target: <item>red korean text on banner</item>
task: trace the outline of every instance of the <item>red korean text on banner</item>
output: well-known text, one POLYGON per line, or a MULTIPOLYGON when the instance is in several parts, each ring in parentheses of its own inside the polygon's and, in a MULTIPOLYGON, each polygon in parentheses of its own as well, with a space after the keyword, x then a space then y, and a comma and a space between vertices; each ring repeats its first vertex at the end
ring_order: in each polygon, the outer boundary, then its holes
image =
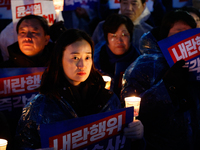
POLYGON ((8 11, 9 10, 11 9, 11 5, 10 0, 0 0, 0 7, 6 7, 8 11))
POLYGON ((174 63, 182 59, 185 59, 183 60, 187 61, 199 55, 200 55, 200 33, 198 34, 197 34, 181 41, 174 45, 168 48, 168 50, 171 56, 174 63))
POLYGON ((8 77, 4 78, 0 78, 0 94, 1 98, 10 96, 19 95, 21 94, 35 92, 35 89, 39 87, 40 85, 41 75, 42 77, 43 72, 39 72, 35 73, 27 74, 16 76, 8 77))
POLYGON ((50 14, 46 15, 43 15, 43 17, 49 22, 47 23, 53 24, 54 22, 54 14, 50 14))
POLYGON ((115 114, 97 121, 80 127, 61 134, 54 136, 49 138, 49 147, 55 147, 60 150, 60 149, 73 150, 77 150, 79 149, 95 143, 113 136, 119 134, 124 126, 125 126, 125 121, 126 111, 122 111, 122 112, 115 114))

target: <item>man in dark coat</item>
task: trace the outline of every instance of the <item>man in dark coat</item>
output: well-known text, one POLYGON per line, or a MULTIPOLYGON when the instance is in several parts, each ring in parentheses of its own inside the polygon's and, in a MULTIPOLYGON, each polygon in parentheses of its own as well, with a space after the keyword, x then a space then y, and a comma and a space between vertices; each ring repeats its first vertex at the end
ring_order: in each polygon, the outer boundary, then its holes
POLYGON ((51 54, 51 50, 53 47, 52 43, 49 42, 50 38, 49 31, 49 27, 46 19, 40 16, 33 15, 29 15, 20 19, 18 23, 16 28, 18 36, 18 42, 15 43, 9 46, 8 49, 10 57, 7 61, 3 62, 0 66, 1 68, 16 67, 44 67, 48 61, 51 54))
MULTIPOLYGON (((49 42, 50 38, 49 31, 49 27, 48 23, 46 19, 40 16, 34 15, 29 15, 20 19, 17 25, 16 29, 18 37, 18 41, 12 45, 8 46, 9 56, 9 60, 5 61, 4 62, 0 64, 0 68, 17 68, 38 67, 46 67, 47 64, 51 55, 53 47, 53 43, 49 42)), ((9 150, 13 149, 14 142, 13 140, 15 133, 16 127, 22 111, 20 107, 20 109, 16 108, 15 111, 9 112, 5 112, 5 115, 7 118, 10 129, 11 135, 11 137, 8 142, 8 146, 9 150)))

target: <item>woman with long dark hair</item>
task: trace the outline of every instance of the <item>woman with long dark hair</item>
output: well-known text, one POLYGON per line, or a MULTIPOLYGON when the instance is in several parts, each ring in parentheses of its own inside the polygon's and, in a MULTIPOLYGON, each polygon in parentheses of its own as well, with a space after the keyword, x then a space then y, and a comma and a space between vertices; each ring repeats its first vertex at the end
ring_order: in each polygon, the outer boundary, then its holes
MULTIPOLYGON (((99 113, 113 110, 121 108, 119 99, 114 93, 104 88, 105 84, 102 77, 95 69, 93 65, 93 50, 94 52, 93 42, 89 36, 85 32, 75 29, 69 29, 63 33, 56 43, 53 55, 48 66, 43 75, 41 81, 41 85, 39 88, 39 94, 24 107, 22 115, 19 121, 16 137, 17 148, 23 149, 28 148, 41 148, 39 129, 40 131, 40 124, 46 124, 65 120, 99 113)), ((133 133, 131 138, 137 139, 141 139, 143 135, 143 126, 140 121, 135 121, 132 127, 127 129, 133 128, 136 130, 131 130, 129 134, 133 133)))

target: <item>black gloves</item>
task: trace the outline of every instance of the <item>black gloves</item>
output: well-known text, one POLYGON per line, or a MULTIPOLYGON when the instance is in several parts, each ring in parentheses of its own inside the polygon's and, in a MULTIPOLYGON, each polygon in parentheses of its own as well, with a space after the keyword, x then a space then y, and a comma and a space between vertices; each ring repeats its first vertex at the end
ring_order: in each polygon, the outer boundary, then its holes
POLYGON ((178 61, 167 71, 163 77, 163 80, 166 87, 174 105, 179 107, 181 111, 185 111, 189 109, 190 107, 190 99, 188 90, 189 76, 189 68, 183 67, 185 65, 185 61, 183 60, 179 60, 181 61, 178 61))
POLYGON ((178 91, 181 87, 182 88, 188 84, 189 74, 189 68, 182 68, 184 67, 181 67, 185 65, 185 61, 183 60, 179 60, 181 61, 177 61, 165 74, 163 78, 165 84, 169 85, 170 86, 174 86, 178 91))

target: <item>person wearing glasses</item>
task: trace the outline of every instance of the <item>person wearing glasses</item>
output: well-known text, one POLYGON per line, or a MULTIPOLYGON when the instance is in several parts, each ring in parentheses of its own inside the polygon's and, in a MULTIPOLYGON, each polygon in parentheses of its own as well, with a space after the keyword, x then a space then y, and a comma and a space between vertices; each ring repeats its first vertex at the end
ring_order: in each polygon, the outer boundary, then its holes
MULTIPOLYGON (((151 22, 151 14, 147 6, 146 5, 146 0, 120 0, 120 6, 119 13, 117 14, 121 14, 126 16, 130 18, 134 25, 134 31, 132 35, 132 42, 134 43, 135 47, 139 49, 139 40, 141 36, 145 33, 149 31, 153 28, 150 24, 146 23, 147 22, 151 22)), ((100 22, 99 22, 94 31, 92 37, 93 40, 95 45, 99 42, 107 39, 103 38, 105 37, 103 33, 103 24, 105 20, 104 20, 100 22)))
POLYGON ((97 69, 104 75, 109 75, 112 79, 111 86, 111 90, 112 90, 119 96, 121 88, 121 81, 123 73, 128 66, 137 58, 140 54, 139 50, 132 44, 132 36, 134 28, 134 26, 132 22, 129 18, 129 17, 119 14, 111 14, 105 21, 103 25, 103 29, 105 38, 107 40, 98 43, 95 47, 94 60, 94 64, 97 69))

